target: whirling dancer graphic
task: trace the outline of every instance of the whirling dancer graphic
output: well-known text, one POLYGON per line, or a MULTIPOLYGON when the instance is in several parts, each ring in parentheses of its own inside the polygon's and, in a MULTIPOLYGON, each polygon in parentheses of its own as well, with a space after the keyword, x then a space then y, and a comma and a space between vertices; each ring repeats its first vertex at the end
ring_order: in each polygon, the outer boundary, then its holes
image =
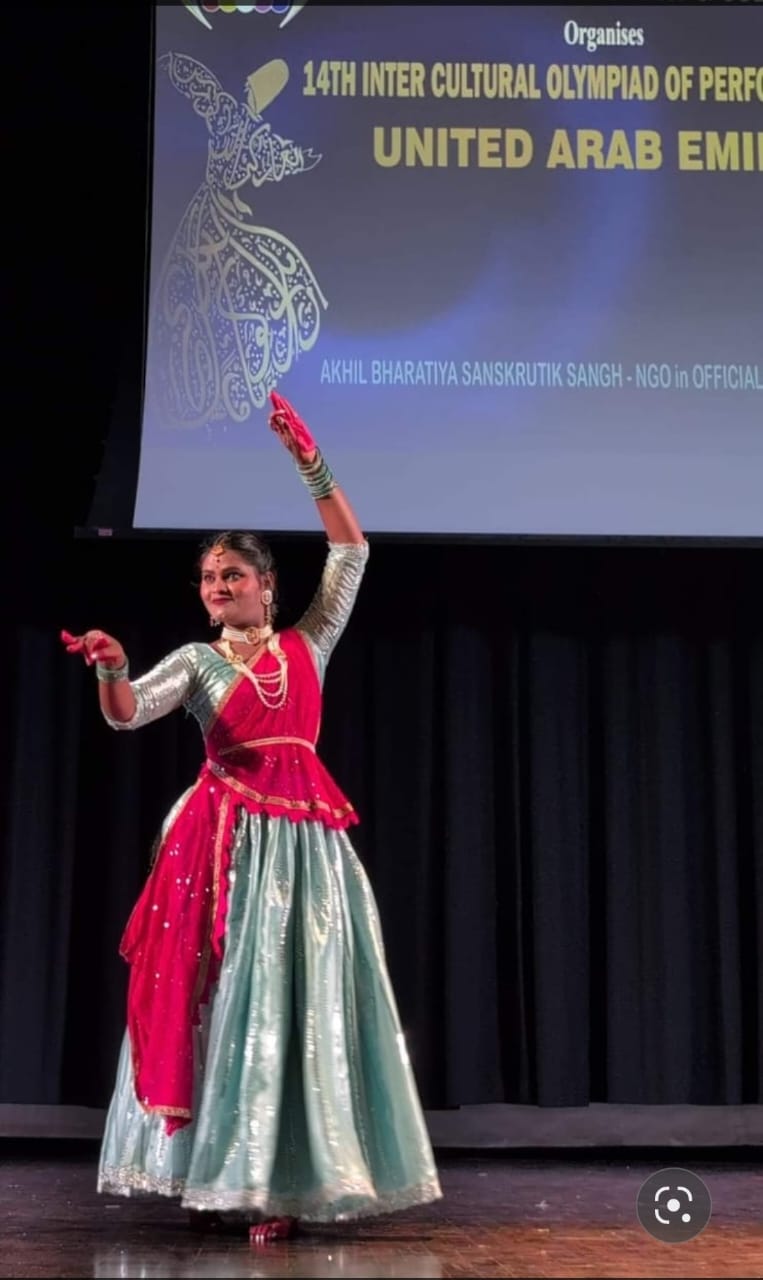
POLYGON ((274 133, 261 115, 288 82, 288 68, 281 59, 269 62, 248 77, 246 101, 240 103, 224 90, 210 69, 189 56, 171 53, 160 57, 159 66, 206 124, 209 136, 206 177, 192 198, 181 221, 164 264, 153 305, 148 393, 161 426, 194 428, 222 420, 241 422, 263 404, 301 352, 310 350, 318 339, 322 311, 328 305, 311 269, 297 247, 277 230, 253 224, 251 209, 239 192, 249 184, 255 187, 312 169, 322 157, 274 133))

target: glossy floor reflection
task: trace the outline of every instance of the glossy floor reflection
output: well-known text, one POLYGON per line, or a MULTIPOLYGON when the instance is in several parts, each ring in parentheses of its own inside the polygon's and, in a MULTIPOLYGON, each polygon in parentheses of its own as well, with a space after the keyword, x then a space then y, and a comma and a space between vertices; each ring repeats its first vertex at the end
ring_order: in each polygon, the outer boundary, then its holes
POLYGON ((17 1143, 0 1151, 1 1276, 18 1277, 143 1277, 147 1280, 174 1277, 605 1277, 763 1277, 763 1175, 753 1153, 716 1153, 710 1158, 688 1153, 629 1154, 522 1152, 438 1157, 445 1199, 436 1205, 342 1227, 315 1226, 294 1239, 256 1248, 242 1234, 196 1233, 175 1202, 153 1198, 118 1199, 96 1195, 94 1148, 17 1143), (701 1235, 681 1245, 665 1245, 651 1238, 636 1219, 636 1201, 640 1187, 653 1172, 679 1164, 704 1180, 714 1203, 711 1220, 701 1235))
POLYGON ((433 1253, 399 1251, 392 1245, 388 1251, 378 1245, 370 1249, 362 1244, 331 1246, 302 1242, 298 1245, 280 1246, 256 1253, 245 1246, 237 1251, 216 1249, 205 1250, 202 1256, 174 1256, 163 1258, 144 1256, 128 1249, 95 1251, 92 1274, 96 1277, 140 1277, 146 1280, 183 1280, 187 1277, 318 1277, 322 1278, 341 1277, 361 1278, 378 1276, 427 1280, 444 1276, 441 1261, 433 1253))

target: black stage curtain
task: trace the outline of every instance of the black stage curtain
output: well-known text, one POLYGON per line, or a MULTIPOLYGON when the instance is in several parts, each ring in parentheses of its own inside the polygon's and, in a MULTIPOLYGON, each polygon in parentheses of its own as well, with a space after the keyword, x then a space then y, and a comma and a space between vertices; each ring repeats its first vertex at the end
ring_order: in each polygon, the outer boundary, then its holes
MULTIPOLYGON (((573 1106, 589 1103, 753 1103, 762 1101, 760 941, 763 906, 763 641, 752 608, 761 563, 757 551, 547 547, 407 547, 376 545, 355 614, 328 672, 322 754, 364 819, 355 840, 378 896, 391 972, 426 1106, 502 1101, 573 1106)), ((148 866, 150 846, 164 811, 200 765, 202 746, 195 724, 180 713, 134 734, 114 733, 100 720, 93 673, 61 652, 56 630, 100 625, 123 638, 136 672, 185 639, 210 635, 191 584, 194 544, 62 540, 56 556, 36 560, 37 574, 57 567, 57 583, 13 625, 4 721, 7 799, 4 838, 0 1101, 102 1105, 108 1096, 123 1019, 125 967, 116 954, 120 933, 148 866)), ((323 547, 307 540, 278 545, 287 622, 296 619, 320 573, 323 547)))
MULTIPOLYGON (((571 1106, 600 1103, 763 1103, 761 939, 763 935, 763 630, 760 622, 761 552, 757 549, 597 546, 413 546, 375 544, 357 610, 329 670, 322 754, 362 814, 356 842, 378 896, 391 972, 426 1107, 499 1101, 571 1106)), ((0 684, 4 812, 0 885, 0 1102, 106 1105, 122 1032, 126 973, 117 951, 121 930, 148 868, 149 850, 163 813, 201 763, 198 730, 180 714, 133 735, 112 733, 99 718, 93 674, 61 651, 56 633, 98 625, 121 636, 137 672, 176 644, 209 633, 191 583, 195 548, 192 542, 72 538, 93 508, 94 475, 102 473, 101 504, 131 495, 137 441, 145 204, 145 95, 148 78, 148 7, 37 7, 13 13, 18 62, 31 68, 36 91, 13 98, 18 187, 25 195, 9 241, 13 330, 5 427, 3 680, 0 684)), ((323 562, 321 541, 277 539, 285 622, 293 621, 308 601, 323 562)))

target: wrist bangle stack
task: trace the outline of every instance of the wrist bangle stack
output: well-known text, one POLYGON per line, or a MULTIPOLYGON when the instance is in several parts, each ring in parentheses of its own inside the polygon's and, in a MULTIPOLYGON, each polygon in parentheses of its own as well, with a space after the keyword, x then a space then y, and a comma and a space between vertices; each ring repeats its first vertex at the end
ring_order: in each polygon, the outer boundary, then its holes
POLYGON ((105 683, 111 683, 123 681, 129 679, 129 664, 126 659, 123 665, 116 668, 97 663, 95 670, 98 681, 105 683))
POLYGON ((319 450, 311 463, 298 463, 298 470, 312 497, 316 500, 329 497, 337 486, 336 481, 330 468, 319 450))

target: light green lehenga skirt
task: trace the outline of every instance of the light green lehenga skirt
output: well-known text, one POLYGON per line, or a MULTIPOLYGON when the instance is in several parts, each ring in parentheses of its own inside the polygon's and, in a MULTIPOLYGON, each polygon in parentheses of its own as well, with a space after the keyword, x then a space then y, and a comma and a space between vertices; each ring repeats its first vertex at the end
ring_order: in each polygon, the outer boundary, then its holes
POLYGON ((168 1138, 162 1117, 143 1112, 135 1098, 129 1043, 125 1035, 101 1150, 98 1190, 125 1195, 150 1192, 179 1197, 187 1208, 293 1216, 312 1221, 339 1221, 434 1201, 442 1193, 388 974, 376 907, 370 884, 346 834, 312 822, 296 822, 241 812, 232 853, 225 953, 218 984, 196 1036, 194 1121, 168 1138))

